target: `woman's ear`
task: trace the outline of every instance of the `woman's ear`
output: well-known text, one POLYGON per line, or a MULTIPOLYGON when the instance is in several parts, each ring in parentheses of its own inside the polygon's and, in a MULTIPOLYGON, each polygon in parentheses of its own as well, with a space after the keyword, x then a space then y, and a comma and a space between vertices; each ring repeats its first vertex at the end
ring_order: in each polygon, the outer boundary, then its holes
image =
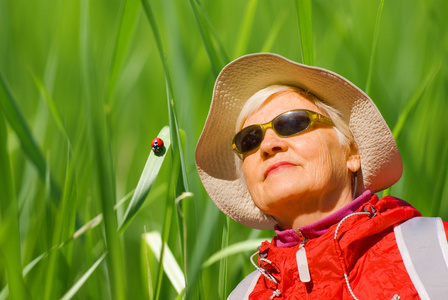
POLYGON ((347 159, 347 168, 353 173, 357 172, 360 168, 361 164, 361 161, 358 148, 356 144, 353 142, 351 142, 350 145, 350 150, 347 159))

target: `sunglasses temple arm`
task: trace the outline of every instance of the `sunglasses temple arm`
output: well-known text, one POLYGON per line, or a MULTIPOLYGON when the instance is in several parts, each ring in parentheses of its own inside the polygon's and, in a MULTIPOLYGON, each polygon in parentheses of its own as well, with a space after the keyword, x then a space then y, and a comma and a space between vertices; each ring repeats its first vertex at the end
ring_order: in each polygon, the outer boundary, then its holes
POLYGON ((334 124, 332 120, 322 115, 318 114, 317 114, 315 115, 314 116, 314 120, 316 121, 330 125, 332 125, 333 127, 334 124))

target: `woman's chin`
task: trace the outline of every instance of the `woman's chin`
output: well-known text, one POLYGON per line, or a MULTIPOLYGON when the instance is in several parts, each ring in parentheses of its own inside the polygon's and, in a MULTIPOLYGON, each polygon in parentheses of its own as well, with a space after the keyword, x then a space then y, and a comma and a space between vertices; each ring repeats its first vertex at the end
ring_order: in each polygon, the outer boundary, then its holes
POLYGON ((279 188, 265 193, 263 199, 258 199, 260 200, 255 202, 258 207, 264 212, 271 215, 275 215, 274 211, 278 210, 279 208, 288 207, 292 208, 292 207, 296 206, 298 201, 301 201, 303 194, 298 191, 299 190, 293 189, 283 188, 279 188))
POLYGON ((271 198, 277 198, 281 199, 286 198, 296 198, 302 196, 308 192, 310 186, 311 186, 303 176, 301 176, 295 172, 289 172, 286 170, 268 176, 263 183, 263 193, 267 195, 271 198))

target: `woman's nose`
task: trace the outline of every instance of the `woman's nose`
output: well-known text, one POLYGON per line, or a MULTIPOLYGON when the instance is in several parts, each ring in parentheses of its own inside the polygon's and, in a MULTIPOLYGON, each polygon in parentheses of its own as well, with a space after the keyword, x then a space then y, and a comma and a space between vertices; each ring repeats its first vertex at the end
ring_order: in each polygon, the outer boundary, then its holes
POLYGON ((267 129, 265 133, 264 139, 260 145, 260 155, 265 159, 279 152, 283 152, 287 150, 287 144, 284 140, 284 138, 280 137, 271 129, 267 129))

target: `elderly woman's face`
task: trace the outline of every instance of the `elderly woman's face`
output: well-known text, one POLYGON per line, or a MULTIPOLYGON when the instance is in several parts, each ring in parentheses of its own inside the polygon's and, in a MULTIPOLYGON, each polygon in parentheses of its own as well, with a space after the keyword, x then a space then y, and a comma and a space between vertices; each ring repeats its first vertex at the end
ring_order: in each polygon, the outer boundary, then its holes
MULTIPOLYGON (((330 212, 340 208, 351 200, 351 173, 359 168, 359 155, 354 159, 350 152, 350 146, 342 146, 333 127, 319 123, 315 123, 313 128, 295 136, 284 138, 279 137, 271 128, 267 130, 259 149, 245 156, 243 162, 243 173, 250 193, 256 205, 264 212, 274 217, 283 229, 293 226, 294 220, 298 215, 305 215, 330 212)), ((242 127, 269 122, 283 112, 296 109, 307 109, 323 114, 312 102, 295 93, 288 93, 274 97, 249 116, 242 127)))

